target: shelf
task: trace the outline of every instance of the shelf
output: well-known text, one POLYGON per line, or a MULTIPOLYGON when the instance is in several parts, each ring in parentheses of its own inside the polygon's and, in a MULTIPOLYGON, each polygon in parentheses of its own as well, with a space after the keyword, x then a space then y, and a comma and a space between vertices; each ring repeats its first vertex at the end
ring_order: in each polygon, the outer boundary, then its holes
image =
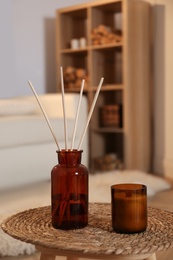
MULTIPOLYGON (((104 85, 101 87, 101 91, 106 91, 104 92, 108 91, 123 90, 124 88, 124 86, 120 84, 118 85, 104 85)), ((97 86, 93 87, 84 87, 84 92, 91 92, 89 91, 95 92, 97 90, 97 86)), ((80 88, 69 88, 71 89, 66 88, 65 90, 68 92, 80 92, 80 88)))
POLYGON ((109 49, 113 49, 118 48, 123 46, 123 42, 117 42, 115 43, 108 44, 98 45, 92 45, 91 49, 92 48, 94 50, 104 50, 105 48, 105 50, 109 49))
MULTIPOLYGON (((80 88, 69 88, 71 89, 65 88, 65 92, 70 92, 70 93, 74 92, 75 93, 79 93, 80 92, 80 88)), ((85 86, 83 91, 84 93, 87 92, 91 91, 91 89, 87 87, 86 88, 85 86)))
POLYGON ((63 54, 71 54, 82 53, 86 53, 87 52, 89 48, 87 47, 85 48, 71 49, 72 48, 63 49, 60 51, 62 55, 63 54))
MULTIPOLYGON (((101 88, 102 91, 108 91, 119 90, 123 90, 124 88, 123 84, 113 84, 115 85, 111 84, 113 85, 103 85, 101 88)), ((97 90, 97 87, 91 87, 93 88, 90 90, 95 91, 97 90)))
MULTIPOLYGON (((104 81, 89 125, 89 168, 93 171, 93 158, 105 155, 112 152, 117 154, 126 167, 135 168, 137 159, 134 156, 135 151, 146 151, 144 142, 142 132, 136 129, 140 124, 136 122, 136 118, 146 118, 144 113, 147 113, 146 105, 138 100, 139 93, 145 93, 144 98, 149 92, 146 87, 150 85, 150 64, 151 56, 149 51, 151 42, 150 19, 151 9, 151 5, 145 1, 125 0, 99 0, 88 3, 77 5, 70 7, 57 10, 56 29, 56 67, 62 66, 64 70, 65 92, 70 92, 79 93, 82 79, 86 79, 84 93, 88 102, 88 109, 90 109, 94 96, 101 78, 104 77, 104 81), (81 45, 81 38, 86 38, 86 45, 81 45), (73 45, 72 39, 77 39, 77 45, 73 45), (119 106, 118 112, 110 106, 119 106), (112 127, 113 124, 121 127, 112 127), (104 112, 105 107, 110 107, 104 112), (136 135, 140 141, 136 140, 136 135)), ((58 69, 57 74, 57 91, 61 91, 60 73, 58 69)), ((139 155, 140 159, 145 157, 139 155)))
POLYGON ((100 133, 123 133, 124 131, 124 129, 123 128, 111 127, 100 127, 92 129, 94 131, 100 133))
POLYGON ((73 54, 81 52, 86 52, 90 50, 103 50, 112 49, 119 48, 123 46, 123 42, 117 42, 115 43, 107 44, 99 45, 95 45, 87 46, 84 48, 78 48, 76 49, 68 48, 60 50, 61 53, 64 54, 69 54, 67 53, 71 54, 71 53, 73 54))

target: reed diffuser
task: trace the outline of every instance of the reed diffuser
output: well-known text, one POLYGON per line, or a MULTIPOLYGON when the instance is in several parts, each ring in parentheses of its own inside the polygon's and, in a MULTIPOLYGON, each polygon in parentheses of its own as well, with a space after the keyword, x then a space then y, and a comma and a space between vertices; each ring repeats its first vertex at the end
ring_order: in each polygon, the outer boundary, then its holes
POLYGON ((59 164, 55 166, 52 170, 51 175, 51 186, 52 208, 52 225, 56 228, 67 229, 76 228, 74 229, 85 227, 88 223, 88 170, 85 166, 81 164, 81 159, 82 151, 74 150, 65 150, 57 151, 59 164))
POLYGON ((61 66, 61 81, 62 99, 63 109, 64 123, 64 127, 65 149, 61 149, 58 144, 58 142, 55 135, 45 111, 41 104, 34 88, 29 80, 29 84, 36 98, 46 120, 54 139, 57 146, 58 164, 54 166, 51 172, 51 208, 52 226, 57 229, 62 229, 66 230, 71 229, 76 229, 85 227, 88 223, 88 170, 85 166, 81 164, 82 154, 81 146, 88 127, 89 122, 91 118, 103 81, 103 77, 101 79, 96 92, 88 115, 86 124, 83 131, 81 139, 77 148, 73 148, 78 119, 82 95, 84 87, 84 79, 82 81, 75 121, 74 126, 73 135, 70 148, 68 148, 68 140, 67 125, 64 92, 63 71, 61 66))

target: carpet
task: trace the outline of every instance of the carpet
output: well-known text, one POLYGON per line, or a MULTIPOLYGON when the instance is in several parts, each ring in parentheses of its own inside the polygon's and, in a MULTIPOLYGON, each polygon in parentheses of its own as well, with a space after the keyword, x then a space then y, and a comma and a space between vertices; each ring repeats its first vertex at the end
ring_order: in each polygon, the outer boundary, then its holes
MULTIPOLYGON (((161 178, 139 171, 110 171, 108 172, 91 174, 89 178, 89 198, 90 202, 111 202, 110 186, 117 183, 141 183, 147 185, 147 191, 148 197, 154 196, 157 192, 165 190, 170 188, 171 186, 167 181, 161 178)), ((8 216, 16 213, 23 210, 36 207, 43 206, 50 204, 50 180, 41 184, 29 186, 19 190, 11 193, 8 198, 9 201, 4 201, 4 204, 0 203, 0 221, 8 216)), ((22 242, 11 237, 6 234, 0 229, 0 257, 9 256, 14 256, 27 254, 28 255, 35 253, 35 247, 30 244, 22 242)))

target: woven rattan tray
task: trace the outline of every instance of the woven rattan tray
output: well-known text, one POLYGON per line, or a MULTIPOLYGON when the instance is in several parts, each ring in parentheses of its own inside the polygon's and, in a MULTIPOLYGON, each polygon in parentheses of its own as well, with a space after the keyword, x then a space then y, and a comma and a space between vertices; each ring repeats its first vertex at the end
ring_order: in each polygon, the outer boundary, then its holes
POLYGON ((1 226, 4 231, 13 237, 23 241, 31 243, 35 245, 69 251, 97 254, 113 254, 118 255, 141 254, 152 253, 159 250, 163 250, 173 246, 173 213, 158 209, 148 208, 148 226, 146 231, 142 233, 130 234, 119 234, 112 231, 111 222, 111 209, 110 204, 104 203, 94 203, 90 205, 89 212, 89 225, 82 229, 66 231, 54 229, 51 224, 50 206, 31 209, 14 215, 4 220, 1 226))

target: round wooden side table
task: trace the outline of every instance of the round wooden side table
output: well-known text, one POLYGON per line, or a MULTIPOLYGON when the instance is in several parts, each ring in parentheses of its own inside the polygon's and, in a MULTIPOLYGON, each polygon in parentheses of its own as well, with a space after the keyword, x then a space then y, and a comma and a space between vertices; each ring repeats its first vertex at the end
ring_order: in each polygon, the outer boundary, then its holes
POLYGON ((155 252, 161 250, 165 250, 173 246, 173 213, 158 209, 148 208, 148 224, 146 232, 131 234, 118 234, 112 230, 111 221, 111 205, 108 203, 91 203, 89 207, 89 223, 86 228, 66 231, 53 228, 51 224, 51 210, 49 206, 31 209, 18 213, 8 218, 2 222, 1 226, 4 231, 11 236, 18 239, 35 245, 37 250, 41 252, 40 256, 40 260, 55 260, 56 255, 59 256, 66 256, 70 260, 75 260, 80 257, 85 258, 124 260, 140 260, 144 259, 151 260, 155 260, 156 258, 155 252))

